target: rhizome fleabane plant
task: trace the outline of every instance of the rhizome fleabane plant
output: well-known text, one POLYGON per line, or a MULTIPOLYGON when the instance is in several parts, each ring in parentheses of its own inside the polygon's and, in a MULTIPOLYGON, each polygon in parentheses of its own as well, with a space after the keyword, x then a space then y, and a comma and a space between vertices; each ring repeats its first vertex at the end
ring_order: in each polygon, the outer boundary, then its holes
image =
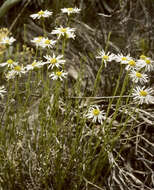
MULTIPOLYGON (((53 30, 47 31, 45 24, 46 19, 50 19, 54 13, 50 10, 42 10, 29 16, 36 22, 39 22, 42 26, 43 36, 33 36, 30 43, 36 47, 31 51, 31 57, 26 63, 12 54, 16 54, 12 48, 18 44, 17 40, 10 35, 9 31, 0 36, 0 46, 3 46, 3 58, 0 65, 3 80, 5 84, 0 87, 0 93, 1 103, 5 103, 5 107, 1 115, 1 123, 0 166, 1 170, 0 179, 0 183, 3 189, 54 189, 58 190, 67 189, 88 189, 92 187, 99 189, 105 188, 111 172, 120 156, 123 146, 119 150, 115 156, 115 147, 127 130, 126 143, 131 132, 138 121, 138 115, 139 109, 145 106, 145 104, 154 104, 153 89, 148 87, 149 77, 149 72, 154 71, 154 61, 149 57, 145 55, 135 58, 128 54, 117 54, 107 51, 108 44, 100 51, 95 52, 100 66, 91 87, 93 97, 72 96, 69 87, 69 73, 67 70, 67 59, 66 50, 70 45, 71 41, 76 40, 78 28, 74 28, 73 20, 76 14, 80 14, 81 10, 76 7, 74 8, 61 8, 61 14, 65 15, 66 20, 65 25, 58 23, 53 30), (100 86, 100 79, 103 69, 107 68, 109 64, 113 64, 116 63, 120 71, 113 94, 107 97, 97 97, 97 93, 100 86), (91 100, 96 98, 108 99, 108 103, 106 107, 101 103, 95 103, 91 100), (121 87, 119 86, 123 73, 125 76, 121 87), (81 104, 80 99, 88 100, 81 104), (119 87, 122 90, 117 95, 119 87), (126 90, 128 86, 130 91, 126 90)), ((82 94, 80 86, 82 82, 82 75, 79 75, 75 85, 78 91, 78 95, 82 94)), ((26 55, 26 49, 22 53, 26 55)), ((121 169, 122 175, 125 175, 121 169)))

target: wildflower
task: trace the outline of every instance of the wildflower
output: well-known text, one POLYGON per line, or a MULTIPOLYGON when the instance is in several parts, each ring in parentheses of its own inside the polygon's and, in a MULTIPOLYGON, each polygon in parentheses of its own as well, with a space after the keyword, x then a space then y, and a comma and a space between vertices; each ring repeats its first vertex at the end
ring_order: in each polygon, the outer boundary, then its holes
POLYGON ((60 79, 62 81, 64 77, 65 79, 68 73, 66 73, 61 70, 62 71, 58 71, 51 73, 52 74, 48 77, 51 77, 52 80, 56 80, 60 79))
POLYGON ((68 27, 65 28, 61 26, 58 28, 57 28, 50 33, 53 34, 57 34, 58 35, 58 39, 62 36, 68 38, 73 38, 74 40, 75 36, 75 33, 74 35, 75 29, 76 28, 72 28, 68 27))
POLYGON ((129 70, 134 69, 132 70, 137 69, 138 70, 140 68, 139 65, 135 60, 131 59, 126 63, 124 64, 127 64, 126 68, 124 69, 129 70))
POLYGON ((44 64, 40 61, 38 61, 34 60, 32 64, 27 65, 25 68, 27 71, 32 70, 39 68, 41 68, 43 65, 44 64))
POLYGON ((146 56, 142 54, 140 57, 140 59, 145 60, 147 57, 146 56))
POLYGON ((4 86, 1 86, 0 89, 0 97, 3 98, 5 93, 7 92, 4 86))
POLYGON ((148 72, 152 71, 154 68, 154 61, 150 58, 145 56, 143 59, 143 57, 137 61, 137 62, 140 67, 140 68, 144 68, 146 72, 147 70, 148 72))
POLYGON ((0 42, 2 44, 8 45, 12 45, 12 43, 16 41, 15 38, 11 37, 10 38, 7 36, 6 36, 2 38, 0 42))
POLYGON ((26 73, 25 68, 22 66, 17 65, 17 66, 14 67, 13 70, 9 71, 6 75, 6 77, 9 81, 9 79, 14 79, 16 75, 17 76, 21 77, 21 75, 26 73))
POLYGON ((104 62, 106 68, 107 61, 108 62, 112 62, 110 61, 114 60, 115 56, 114 54, 110 54, 110 52, 106 53, 105 52, 103 49, 102 51, 100 51, 98 56, 95 58, 99 58, 102 59, 103 63, 104 62))
POLYGON ((12 69, 19 63, 12 60, 13 59, 9 59, 5 62, 0 64, 0 67, 8 66, 7 67, 12 69))
POLYGON ((85 116, 90 119, 92 119, 92 122, 96 123, 97 121, 102 124, 103 123, 103 119, 105 119, 104 112, 105 111, 100 111, 99 106, 95 105, 94 105, 90 107, 87 114, 85 116))
POLYGON ((51 12, 47 10, 43 11, 41 10, 35 14, 30 15, 30 17, 32 17, 34 19, 46 18, 52 15, 52 12, 51 12))
POLYGON ((147 88, 146 90, 145 86, 141 87, 137 86, 139 87, 135 87, 137 88, 133 90, 133 94, 132 95, 134 96, 134 100, 140 104, 147 103, 145 104, 154 103, 154 100, 152 95, 151 97, 151 93, 153 93, 153 92, 152 88, 147 88))
POLYGON ((6 79, 9 80, 14 79, 15 78, 15 74, 13 72, 9 71, 9 72, 5 74, 6 79))
POLYGON ((136 83, 140 82, 142 84, 148 82, 148 75, 144 74, 141 73, 136 71, 132 70, 129 75, 134 83, 136 83))
POLYGON ((52 57, 49 55, 44 56, 45 59, 46 57, 47 61, 43 64, 49 64, 48 69, 50 68, 53 69, 55 67, 60 68, 58 67, 62 67, 60 66, 65 63, 65 60, 61 58, 63 58, 63 55, 58 55, 57 58, 53 52, 53 56, 52 57))
POLYGON ((51 48, 55 45, 56 41, 54 40, 50 40, 47 38, 42 38, 40 42, 40 46, 43 48, 47 48, 45 47, 51 48))
POLYGON ((127 64, 129 60, 133 59, 129 56, 131 55, 127 55, 125 56, 122 54, 117 54, 119 55, 115 55, 115 61, 116 61, 122 64, 127 64))
POLYGON ((67 13, 68 15, 68 16, 73 13, 80 13, 81 9, 74 7, 76 8, 65 8, 61 9, 62 13, 67 13))
POLYGON ((34 37, 34 39, 30 41, 33 43, 35 43, 36 46, 39 47, 37 46, 42 46, 42 44, 43 36, 38 36, 40 37, 34 37))
MULTIPOLYGON (((7 28, 0 28, 0 41, 1 43, 1 40, 5 37, 6 37, 9 32, 7 28)), ((5 46, 7 45, 3 44, 0 43, 0 54, 4 54, 3 53, 7 47, 5 46)))

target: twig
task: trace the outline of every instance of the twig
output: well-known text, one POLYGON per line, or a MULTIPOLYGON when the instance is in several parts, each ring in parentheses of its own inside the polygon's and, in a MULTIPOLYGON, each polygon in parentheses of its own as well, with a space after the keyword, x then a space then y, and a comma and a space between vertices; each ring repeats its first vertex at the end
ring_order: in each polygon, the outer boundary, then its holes
POLYGON ((105 190, 100 187, 87 180, 84 176, 83 178, 85 181, 87 183, 95 187, 100 190, 105 190))

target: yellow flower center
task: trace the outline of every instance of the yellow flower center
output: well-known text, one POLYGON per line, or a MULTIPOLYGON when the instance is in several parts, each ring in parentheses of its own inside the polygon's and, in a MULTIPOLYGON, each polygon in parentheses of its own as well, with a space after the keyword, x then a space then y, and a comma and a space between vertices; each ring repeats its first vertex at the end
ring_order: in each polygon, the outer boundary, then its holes
POLYGON ((145 60, 146 64, 151 64, 151 61, 148 59, 145 60))
POLYGON ((45 44, 50 44, 50 40, 45 40, 45 44))
POLYGON ((38 12, 38 16, 39 14, 40 16, 44 15, 44 10, 43 12, 42 10, 38 12))
POLYGON ((92 111, 95 116, 98 116, 100 113, 101 112, 97 109, 95 109, 92 111))
POLYGON ((35 67, 37 63, 35 60, 32 64, 33 67, 35 67))
POLYGON ((51 64, 53 64, 57 63, 57 59, 56 58, 52 58, 50 61, 51 64))
POLYGON ((105 55, 103 56, 103 60, 108 60, 109 56, 105 55))
POLYGON ((21 67, 19 66, 18 66, 14 67, 15 72, 16 71, 20 71, 19 72, 21 71, 21 67))
POLYGON ((141 90, 140 92, 140 96, 147 96, 148 93, 145 91, 141 90))
POLYGON ((62 72, 61 71, 57 71, 56 74, 56 75, 60 77, 62 74, 62 72))
POLYGON ((68 11, 71 11, 69 12, 73 11, 73 8, 68 8, 68 11))
POLYGON ((6 39, 5 43, 6 42, 8 45, 10 43, 9 40, 10 39, 6 39))
POLYGON ((13 64, 13 60, 12 59, 8 59, 10 60, 7 60, 8 65, 9 64, 13 64))
POLYGON ((67 29, 66 28, 62 28, 59 30, 63 33, 66 33, 67 29))
POLYGON ((146 56, 145 55, 141 55, 140 58, 141 59, 145 60, 146 58, 146 56))
POLYGON ((43 37, 41 36, 37 38, 39 39, 36 40, 37 43, 41 42, 41 41, 43 37))
POLYGON ((126 61, 128 59, 126 57, 122 57, 122 61, 126 61))
POLYGON ((142 78, 142 74, 138 72, 136 72, 136 75, 138 78, 142 78))
POLYGON ((135 61, 131 60, 129 62, 130 67, 131 66, 135 66, 136 65, 135 61))

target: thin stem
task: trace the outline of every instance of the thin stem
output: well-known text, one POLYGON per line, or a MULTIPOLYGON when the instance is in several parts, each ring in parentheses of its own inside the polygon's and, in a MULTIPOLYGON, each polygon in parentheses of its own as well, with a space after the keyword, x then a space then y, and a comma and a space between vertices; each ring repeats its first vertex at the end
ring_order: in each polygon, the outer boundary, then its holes
POLYGON ((66 38, 64 37, 62 45, 62 55, 64 56, 66 44, 66 38))
POLYGON ((99 85, 100 81, 100 77, 103 69, 104 67, 104 61, 102 61, 102 63, 97 73, 96 78, 94 84, 93 95, 94 97, 97 93, 97 89, 99 85))
POLYGON ((47 36, 45 28, 45 22, 44 18, 41 19, 42 23, 43 31, 45 38, 47 36))

